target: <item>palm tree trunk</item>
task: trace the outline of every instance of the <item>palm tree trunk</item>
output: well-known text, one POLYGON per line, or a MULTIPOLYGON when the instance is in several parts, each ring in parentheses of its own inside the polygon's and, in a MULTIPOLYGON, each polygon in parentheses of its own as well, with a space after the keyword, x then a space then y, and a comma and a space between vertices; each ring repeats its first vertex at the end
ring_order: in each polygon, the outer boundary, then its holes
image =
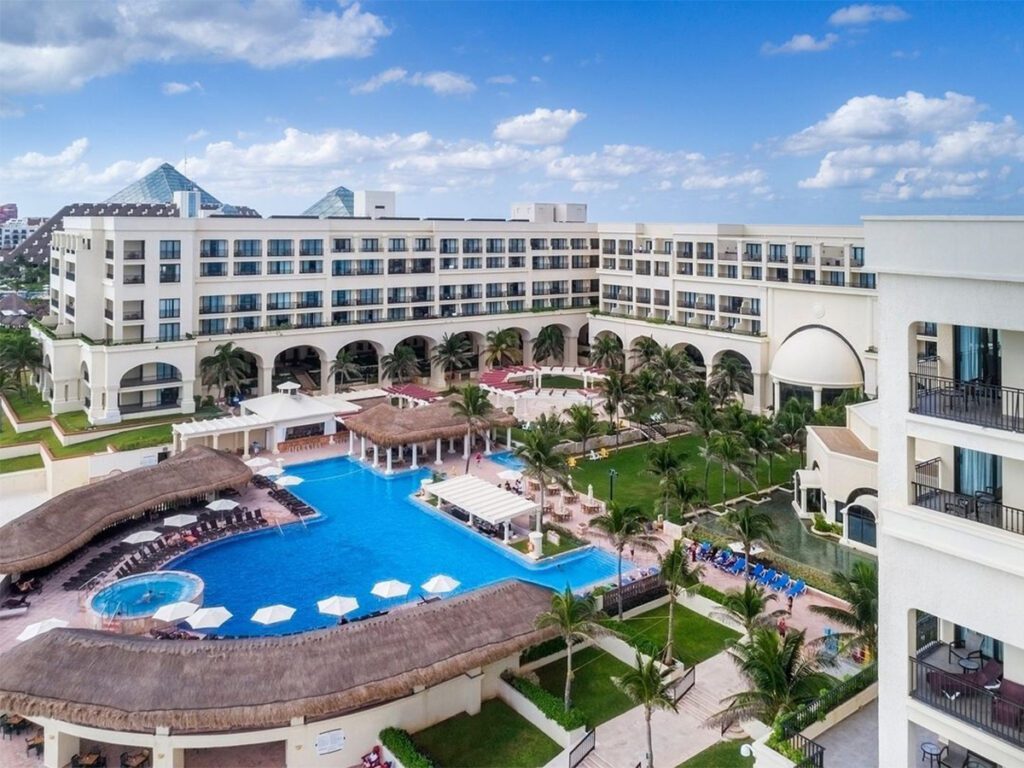
POLYGON ((711 464, 710 456, 708 452, 709 448, 709 441, 705 436, 705 448, 704 489, 704 502, 706 506, 710 506, 708 483, 709 485, 710 462, 711 464))
POLYGON ((621 591, 622 589, 622 561, 624 544, 617 547, 618 555, 617 582, 618 589, 617 600, 617 616, 619 623, 623 620, 622 597, 621 591))
POLYGON ((540 478, 540 506, 537 513, 536 520, 536 532, 541 533, 543 532, 543 518, 545 502, 546 486, 542 475, 540 478))
POLYGON ((651 709, 649 706, 645 706, 645 716, 647 745, 647 768, 654 768, 651 719, 651 709))
POLYGON ((745 559, 744 566, 744 577, 748 579, 750 570, 750 558, 751 542, 745 538, 741 541, 743 541, 745 559))
POLYGON ((571 638, 566 638, 567 652, 567 663, 566 678, 564 692, 564 708, 567 713, 571 706, 571 690, 573 677, 572 658, 572 645, 571 638))
POLYGON ((676 601, 677 594, 675 585, 672 584, 669 591, 670 600, 668 606, 668 623, 666 649, 665 653, 664 662, 666 665, 670 665, 674 658, 673 648, 674 630, 674 605, 676 601))
POLYGON ((471 428, 467 430, 467 444, 466 459, 465 474, 469 474, 470 463, 473 445, 473 439, 472 430, 471 428))
POLYGON ((774 454, 773 452, 768 455, 769 470, 768 483, 769 487, 773 485, 773 462, 774 454))

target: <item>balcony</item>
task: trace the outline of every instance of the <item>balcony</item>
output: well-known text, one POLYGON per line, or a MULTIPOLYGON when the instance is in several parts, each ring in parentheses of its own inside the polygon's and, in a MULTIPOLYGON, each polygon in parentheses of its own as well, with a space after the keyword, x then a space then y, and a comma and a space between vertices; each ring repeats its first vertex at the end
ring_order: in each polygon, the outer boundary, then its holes
POLYGON ((211 305, 199 306, 198 315, 217 314, 227 313, 228 309, 227 305, 221 304, 217 304, 215 305, 211 305))
POLYGON ((144 260, 145 257, 144 252, 138 251, 124 251, 124 260, 144 260))
MULTIPOLYGON (((951 717, 1002 739, 1018 747, 1024 747, 1024 732, 1021 727, 1024 722, 1024 705, 965 679, 963 673, 951 672, 910 656, 909 662, 910 692, 911 697, 951 717)), ((1003 681, 1010 682, 1019 689, 1020 685, 1011 681, 1003 681)))
POLYGON ((231 306, 229 310, 230 312, 237 313, 260 312, 261 308, 259 304, 236 304, 231 306))
POLYGON ((913 482, 914 505, 962 519, 972 521, 1024 536, 1024 510, 1004 505, 994 494, 980 491, 972 495, 967 495, 941 489, 925 483, 913 482))
POLYGON ((125 274, 123 278, 123 284, 141 284, 145 282, 145 278, 144 274, 125 274))
POLYGON ((911 395, 910 412, 995 429, 1024 433, 1024 389, 1020 389, 911 373, 910 377, 911 395))
POLYGON ((122 314, 122 320, 126 322, 136 321, 140 321, 144 320, 144 314, 142 310, 136 311, 124 311, 122 314))
POLYGON ((120 388, 122 390, 130 388, 181 381, 181 375, 172 375, 125 378, 121 379, 120 388))
POLYGON ((176 410, 181 408, 181 400, 172 402, 164 403, 157 403, 144 405, 140 404, 131 404, 119 405, 118 409, 121 414, 128 414, 167 410, 176 410))

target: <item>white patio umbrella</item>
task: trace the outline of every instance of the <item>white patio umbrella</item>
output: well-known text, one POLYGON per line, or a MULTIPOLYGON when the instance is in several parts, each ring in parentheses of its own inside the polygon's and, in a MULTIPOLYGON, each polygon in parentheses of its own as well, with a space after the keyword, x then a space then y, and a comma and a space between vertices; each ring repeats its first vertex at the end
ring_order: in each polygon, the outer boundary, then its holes
POLYGON ((301 385, 295 382, 289 381, 281 384, 277 386, 277 390, 285 392, 293 392, 297 390, 301 389, 301 385))
POLYGON ((233 615, 225 607, 217 606, 219 607, 202 608, 193 613, 185 622, 194 629, 216 628, 220 626, 230 619, 233 615))
POLYGON ((254 622, 266 625, 287 621, 291 619, 294 614, 296 609, 286 605, 280 604, 275 604, 258 609, 250 618, 254 622))
POLYGON ((179 528, 187 526, 196 523, 198 518, 194 515, 188 514, 176 514, 163 519, 163 525, 165 526, 179 528))
POLYGON ((156 531, 150 530, 146 530, 131 534, 123 539, 121 542, 134 545, 153 541, 161 537, 162 534, 156 531))
POLYGON ((191 616, 201 607, 195 603, 184 601, 179 601, 162 606, 153 614, 152 618, 158 621, 171 622, 179 622, 191 616))
POLYGON ((410 589, 410 585, 396 580, 388 580, 376 583, 370 592, 374 595, 383 598, 389 598, 400 597, 406 595, 410 589))
POLYGON ((459 586, 460 582, 446 575, 436 575, 420 586, 421 588, 430 593, 444 593, 451 592, 459 586))
POLYGON ((588 499, 592 501, 594 496, 593 491, 593 485, 588 483, 588 487, 587 494, 588 499))
POLYGON ((271 465, 274 462, 264 457, 254 457, 244 462, 246 466, 252 469, 257 469, 271 465))
POLYGON ((520 471, 508 469, 510 470, 503 470, 497 474, 498 479, 509 482, 514 482, 522 478, 522 474, 520 471))
POLYGON ((746 554, 749 556, 756 555, 764 552, 764 548, 755 543, 751 544, 750 552, 744 553, 744 544, 741 542, 733 542, 728 545, 733 552, 738 552, 746 554))
POLYGON ((342 616, 355 610, 359 607, 358 601, 354 597, 337 596, 333 596, 317 602, 317 606, 320 613, 329 615, 342 616))
POLYGON ((205 508, 212 511, 231 511, 239 506, 238 502, 228 499, 218 499, 207 504, 205 508))
POLYGON ((278 477, 274 482, 279 487, 299 486, 303 481, 301 477, 290 475, 284 475, 286 476, 278 477))
POLYGON ((55 629, 69 626, 69 621, 55 618, 50 618, 29 625, 15 638, 19 641, 25 641, 55 629))
POLYGON ((280 467, 274 466, 269 466, 259 470, 255 473, 264 477, 272 478, 284 474, 284 470, 280 467))

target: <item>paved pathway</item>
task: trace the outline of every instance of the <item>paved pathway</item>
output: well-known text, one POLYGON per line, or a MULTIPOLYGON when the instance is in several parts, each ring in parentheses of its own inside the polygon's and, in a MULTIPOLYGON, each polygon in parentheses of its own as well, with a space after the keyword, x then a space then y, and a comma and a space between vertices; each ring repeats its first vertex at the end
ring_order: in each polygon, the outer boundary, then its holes
POLYGON ((846 768, 875 768, 880 765, 878 754, 878 713, 877 699, 814 739, 825 748, 825 760, 828 765, 846 768))

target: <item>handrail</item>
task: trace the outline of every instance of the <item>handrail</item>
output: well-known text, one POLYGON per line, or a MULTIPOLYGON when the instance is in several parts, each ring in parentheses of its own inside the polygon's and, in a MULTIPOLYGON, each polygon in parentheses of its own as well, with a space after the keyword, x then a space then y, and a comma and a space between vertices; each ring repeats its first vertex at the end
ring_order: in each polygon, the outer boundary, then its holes
POLYGON ((1024 389, 915 373, 910 373, 910 412, 939 418, 1015 432, 1024 433, 1024 389))
POLYGON ((1005 505, 986 494, 968 495, 938 488, 931 485, 916 481, 912 483, 914 493, 913 504, 930 510, 973 521, 1024 536, 1024 510, 1005 505))
POLYGON ((575 768, 596 748, 596 729, 590 729, 578 743, 570 750, 568 760, 568 768, 575 768))

